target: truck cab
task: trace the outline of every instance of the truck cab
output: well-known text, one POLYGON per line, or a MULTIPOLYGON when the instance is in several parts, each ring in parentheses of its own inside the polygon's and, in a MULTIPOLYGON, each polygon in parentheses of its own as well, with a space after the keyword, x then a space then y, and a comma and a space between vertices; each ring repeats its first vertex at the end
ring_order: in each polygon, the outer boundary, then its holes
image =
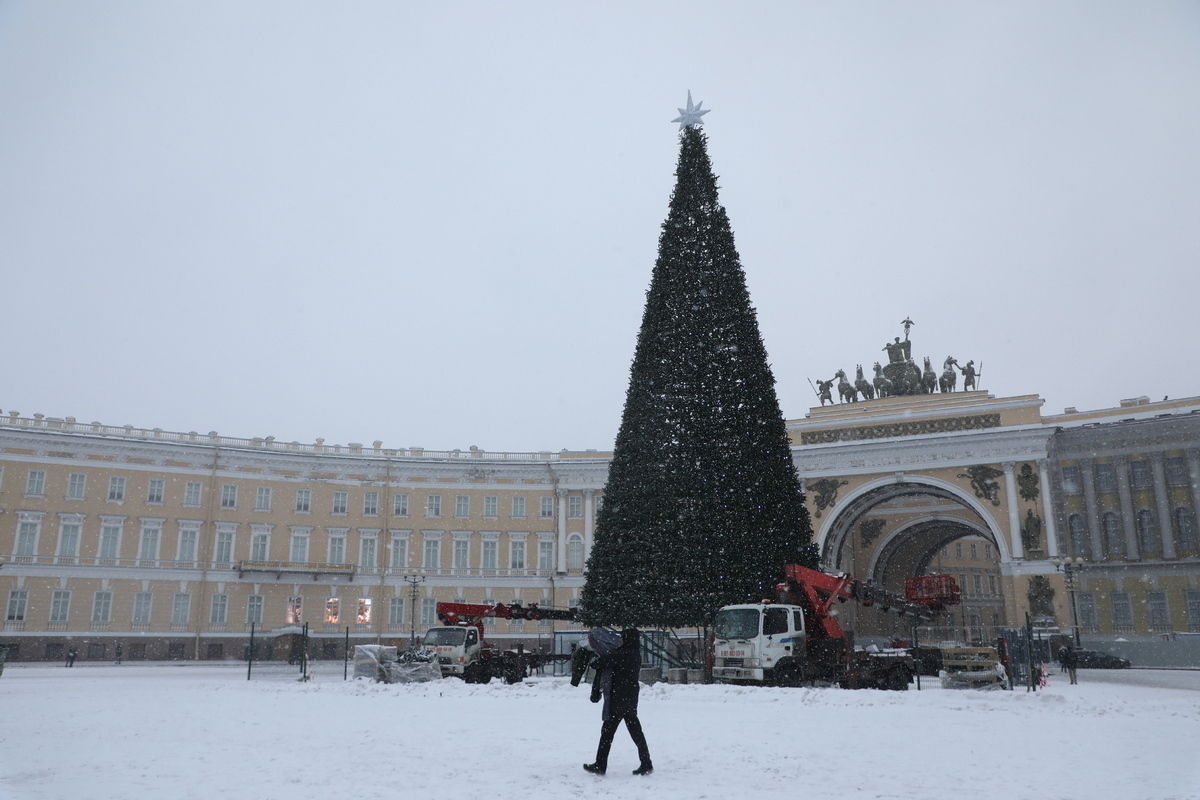
POLYGON ((443 676, 463 676, 467 665, 479 660, 482 647, 482 639, 476 627, 468 625, 429 628, 425 635, 423 647, 436 652, 443 676))
POLYGON ((800 606, 784 604, 742 604, 723 607, 717 612, 714 628, 714 679, 721 681, 757 683, 785 682, 802 672, 801 665, 806 660, 806 635, 803 610, 800 606))

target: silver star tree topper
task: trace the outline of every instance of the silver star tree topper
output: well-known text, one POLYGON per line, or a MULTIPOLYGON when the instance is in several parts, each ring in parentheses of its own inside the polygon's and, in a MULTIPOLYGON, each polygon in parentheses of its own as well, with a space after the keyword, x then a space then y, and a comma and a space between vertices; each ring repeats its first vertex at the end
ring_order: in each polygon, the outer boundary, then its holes
POLYGON ((688 127, 699 126, 703 124, 701 117, 705 114, 709 113, 709 110, 702 110, 702 102, 693 104, 692 97, 689 89, 686 108, 678 108, 680 116, 670 121, 679 124, 681 131, 688 127))

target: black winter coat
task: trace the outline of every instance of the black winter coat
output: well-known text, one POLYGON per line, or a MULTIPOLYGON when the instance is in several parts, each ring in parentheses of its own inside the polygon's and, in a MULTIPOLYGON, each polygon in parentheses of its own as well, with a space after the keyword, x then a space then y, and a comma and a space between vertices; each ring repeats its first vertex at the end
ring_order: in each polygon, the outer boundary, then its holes
POLYGON ((608 654, 598 657, 594 664, 598 673, 607 670, 611 673, 611 692, 609 700, 609 716, 623 716, 631 711, 636 713, 638 705, 640 658, 640 649, 636 643, 623 644, 608 654))

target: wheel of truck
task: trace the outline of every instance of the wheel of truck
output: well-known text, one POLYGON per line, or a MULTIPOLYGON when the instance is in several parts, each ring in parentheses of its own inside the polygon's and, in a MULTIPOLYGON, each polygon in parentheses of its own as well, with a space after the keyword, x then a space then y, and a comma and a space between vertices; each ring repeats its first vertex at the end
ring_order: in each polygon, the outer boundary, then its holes
POLYGON ((896 667, 889 671, 885 677, 883 688, 896 691, 906 691, 912 676, 905 667, 896 667))
POLYGON ((785 664, 778 667, 774 670, 774 681, 776 685, 783 687, 796 687, 800 685, 802 681, 802 674, 800 668, 794 664, 785 664))

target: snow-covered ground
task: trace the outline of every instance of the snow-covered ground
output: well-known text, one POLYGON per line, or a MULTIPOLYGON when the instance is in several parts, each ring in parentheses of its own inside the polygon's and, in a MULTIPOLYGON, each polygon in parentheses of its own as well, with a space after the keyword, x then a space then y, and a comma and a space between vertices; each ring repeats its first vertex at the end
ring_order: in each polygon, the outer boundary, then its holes
POLYGON ((296 682, 294 668, 260 668, 248 683, 244 664, 100 666, 81 663, 74 667, 10 664, 0 679, 0 798, 7 800, 100 800, 136 797, 272 800, 276 798, 535 798, 551 800, 604 793, 604 797, 670 799, 800 797, 969 799, 1070 798, 1141 800, 1200 798, 1200 672, 1080 671, 1080 685, 1072 687, 1059 674, 1039 693, 942 689, 926 678, 923 692, 844 691, 835 689, 781 689, 659 684, 642 690, 641 714, 657 769, 651 777, 635 777, 636 753, 623 729, 618 733, 606 778, 587 775, 579 766, 593 758, 600 710, 563 678, 536 678, 519 685, 470 686, 453 680, 415 686, 342 680, 342 664, 318 664, 312 682, 296 682))

